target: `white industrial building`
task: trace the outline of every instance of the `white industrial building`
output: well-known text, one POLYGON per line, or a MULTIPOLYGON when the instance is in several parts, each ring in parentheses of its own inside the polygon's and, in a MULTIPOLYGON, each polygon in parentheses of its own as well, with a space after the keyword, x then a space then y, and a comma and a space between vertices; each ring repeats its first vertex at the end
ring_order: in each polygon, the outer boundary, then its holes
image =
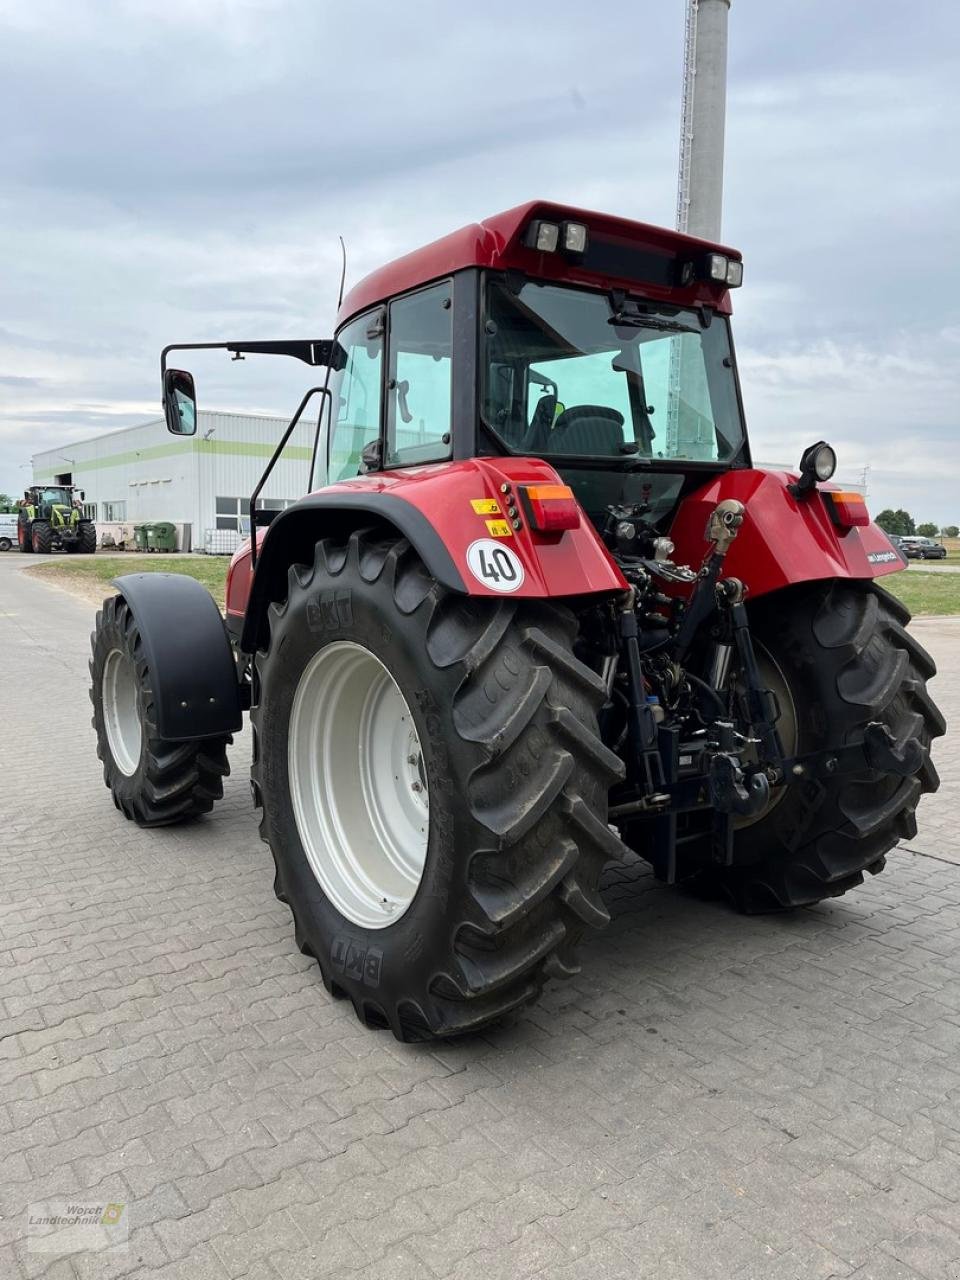
MULTIPOLYGON (((199 411, 197 435, 179 438, 168 433, 162 418, 36 454, 32 459, 34 483, 77 484, 84 492, 84 506, 98 526, 98 542, 132 543, 135 524, 163 519, 177 524, 179 548, 230 553, 248 532, 248 501, 289 420, 243 413, 199 411)), ((261 506, 279 509, 307 492, 313 423, 300 423, 263 490, 261 506)))

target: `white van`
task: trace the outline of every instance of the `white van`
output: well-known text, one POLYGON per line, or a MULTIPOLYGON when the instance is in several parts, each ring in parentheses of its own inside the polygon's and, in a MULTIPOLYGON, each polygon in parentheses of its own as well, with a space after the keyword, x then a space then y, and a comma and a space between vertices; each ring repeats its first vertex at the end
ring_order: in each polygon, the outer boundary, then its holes
POLYGON ((17 548, 18 544, 17 527, 17 516, 13 514, 0 514, 0 552, 7 551, 17 548))

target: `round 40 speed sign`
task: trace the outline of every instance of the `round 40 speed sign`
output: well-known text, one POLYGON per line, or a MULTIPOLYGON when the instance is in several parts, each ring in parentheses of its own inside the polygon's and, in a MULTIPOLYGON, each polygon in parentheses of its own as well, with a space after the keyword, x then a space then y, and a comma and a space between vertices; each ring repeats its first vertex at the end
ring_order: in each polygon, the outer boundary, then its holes
POLYGON ((525 574, 522 562, 510 547, 492 539, 477 539, 467 548, 467 562, 469 570, 476 580, 489 589, 499 593, 512 593, 522 586, 525 574))

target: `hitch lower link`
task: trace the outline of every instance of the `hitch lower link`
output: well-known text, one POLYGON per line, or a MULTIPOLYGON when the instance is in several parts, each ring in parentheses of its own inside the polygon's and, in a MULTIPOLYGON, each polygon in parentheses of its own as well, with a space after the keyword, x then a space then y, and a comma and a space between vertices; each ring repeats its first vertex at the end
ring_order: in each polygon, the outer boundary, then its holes
POLYGON ((901 777, 910 777, 920 770, 929 751, 916 739, 898 741, 886 725, 878 721, 867 723, 860 741, 799 756, 784 761, 783 769, 785 777, 796 781, 826 779, 842 774, 861 772, 865 769, 901 777))
POLYGON ((620 635, 627 668, 629 694, 628 701, 628 736, 631 746, 630 761, 632 765, 633 781, 638 784, 647 804, 655 808, 669 803, 670 797, 664 790, 665 782, 663 763, 659 747, 658 723, 651 707, 646 701, 639 646, 639 622, 634 608, 635 592, 631 589, 627 603, 620 615, 620 635))

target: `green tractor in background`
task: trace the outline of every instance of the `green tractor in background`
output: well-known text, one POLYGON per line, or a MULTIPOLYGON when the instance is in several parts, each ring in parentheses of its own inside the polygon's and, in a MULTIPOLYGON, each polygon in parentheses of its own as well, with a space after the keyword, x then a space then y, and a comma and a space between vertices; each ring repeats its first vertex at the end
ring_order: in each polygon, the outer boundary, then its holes
POLYGON ((94 522, 84 516, 80 507, 84 494, 73 486, 34 486, 26 490, 18 512, 18 542, 21 553, 47 554, 55 550, 62 550, 72 553, 93 554, 96 550, 96 530, 94 522))

